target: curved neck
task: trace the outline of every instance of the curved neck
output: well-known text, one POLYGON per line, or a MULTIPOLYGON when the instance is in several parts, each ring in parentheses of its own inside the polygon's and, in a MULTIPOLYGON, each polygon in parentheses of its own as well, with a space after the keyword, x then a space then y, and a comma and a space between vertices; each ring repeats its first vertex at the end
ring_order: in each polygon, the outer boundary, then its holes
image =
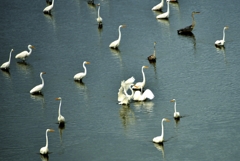
POLYGON ((61 109, 61 104, 62 100, 60 100, 59 109, 58 114, 59 112, 59 116, 61 116, 61 111, 60 113, 61 109))
POLYGON ((225 27, 223 30, 223 40, 225 43, 225 27))
POLYGON ((8 60, 9 64, 11 60, 11 55, 12 51, 11 49, 9 57, 9 62, 8 60))
POLYGON ((44 147, 48 148, 48 134, 47 136, 48 131, 46 129, 46 146, 44 147))
POLYGON ((51 6, 55 5, 54 4, 54 0, 52 0, 52 2, 51 6))
POLYGON ((170 13, 169 4, 169 0, 167 3, 167 13, 169 14, 170 13))
POLYGON ((29 56, 30 55, 32 51, 31 47, 28 47, 29 51, 27 55, 29 56))
POLYGON ((161 124, 162 128, 162 132, 161 136, 164 137, 164 131, 163 120, 162 120, 161 124))
POLYGON ((144 86, 145 84, 146 79, 145 81, 145 75, 143 70, 144 68, 142 66, 142 72, 143 78, 143 82, 144 86))
POLYGON ((176 100, 174 103, 174 110, 176 113, 176 100))
POLYGON ((98 12, 98 19, 100 16, 100 7, 99 5, 98 12))
POLYGON ((121 31, 120 30, 121 26, 120 25, 118 31, 119 29, 119 36, 118 41, 122 40, 121 39, 121 31))
POLYGON ((195 23, 194 14, 192 14, 192 29, 195 25, 195 23))
POLYGON ((42 81, 42 85, 44 85, 44 80, 42 76, 42 72, 40 75, 40 77, 42 81))
POLYGON ((85 66, 85 62, 84 64, 83 62, 84 74, 87 74, 87 70, 85 66))

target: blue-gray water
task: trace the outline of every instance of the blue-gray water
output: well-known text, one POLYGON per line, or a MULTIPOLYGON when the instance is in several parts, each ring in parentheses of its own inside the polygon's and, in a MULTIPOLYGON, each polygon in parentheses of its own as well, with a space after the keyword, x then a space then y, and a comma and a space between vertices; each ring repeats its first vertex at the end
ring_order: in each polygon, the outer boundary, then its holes
MULTIPOLYGON (((88 5, 86 0, 55 1, 51 17, 42 13, 47 1, 20 0, 22 1, 5 1, 0 4, 1 13, 0 18, 0 64, 7 62, 10 50, 14 49, 9 73, 0 70, 0 120, 1 124, 0 133, 1 151, 0 160, 42 160, 38 150, 45 145, 45 132, 47 128, 55 129, 55 133, 49 133, 49 160, 84 160, 88 161, 125 160, 164 160, 169 161, 186 160, 236 160, 240 157, 239 148, 240 139, 239 130, 240 79, 239 28, 240 24, 239 17, 240 13, 238 0, 198 1, 187 1, 179 0, 179 3, 170 3, 170 20, 156 20, 156 16, 161 13, 151 11, 152 7, 157 4, 160 0, 142 1, 135 1, 101 0, 101 9, 100 14, 103 19, 103 28, 99 30, 96 23, 97 13, 97 8, 88 5), (155 95, 154 100, 141 103, 131 102, 128 107, 117 104, 117 94, 121 80, 134 76, 137 82, 142 80, 141 67, 148 64, 149 68, 144 70, 146 75, 146 87, 152 90, 155 95), (196 23, 193 37, 180 36, 176 30, 191 24, 191 11, 198 11, 202 13, 195 15, 196 23), (163 117, 170 119, 169 123, 164 122, 165 130, 165 140, 164 147, 158 146, 151 142, 152 138, 161 134, 161 121, 163 117), (17 53, 27 49, 28 43, 35 46, 32 55, 26 60, 27 64, 22 64, 14 58, 17 53), (41 82, 38 74, 43 71, 48 74, 43 75, 45 82, 42 96, 34 96, 29 94, 30 89, 41 82), (127 28, 122 28, 122 41, 118 51, 109 49, 109 44, 118 37, 118 26, 122 24, 126 24, 127 28), (77 73, 83 71, 82 64, 86 60, 92 64, 87 65, 88 74, 83 80, 84 84, 73 82, 73 76, 77 73), (65 129, 59 130, 57 122, 59 101, 54 100, 58 97, 62 97, 62 114, 66 119, 65 129), (226 40, 225 49, 217 49, 214 45, 215 40, 222 39, 222 31, 224 26, 230 26, 226 32, 226 40), (169 101, 174 98, 177 100, 177 110, 184 116, 177 124, 173 118, 173 104, 169 101), (157 42, 156 49, 157 61, 155 65, 148 62, 147 57, 153 53, 153 41, 157 42)), ((167 9, 166 2, 163 11, 167 9)))

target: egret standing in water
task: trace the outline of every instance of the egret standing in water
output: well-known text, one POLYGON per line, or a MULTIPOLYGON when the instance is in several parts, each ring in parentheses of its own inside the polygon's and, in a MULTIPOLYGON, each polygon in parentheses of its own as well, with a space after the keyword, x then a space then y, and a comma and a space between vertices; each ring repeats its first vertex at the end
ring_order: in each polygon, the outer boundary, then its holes
POLYGON ((174 99, 172 99, 171 102, 174 102, 174 118, 176 119, 180 119, 180 113, 176 111, 176 100, 174 99))
POLYGON ((146 80, 145 75, 143 70, 144 68, 148 68, 148 66, 142 66, 142 71, 143 81, 141 82, 136 83, 133 87, 134 90, 141 90, 141 92, 144 86, 145 86, 146 80))
POLYGON ((90 62, 84 61, 83 64, 84 72, 81 72, 75 75, 74 78, 75 81, 79 81, 82 82, 82 79, 86 76, 87 72, 87 70, 85 66, 85 64, 90 64, 90 62))
POLYGON ((218 40, 215 42, 215 46, 219 47, 224 46, 225 40, 225 30, 229 28, 227 26, 223 28, 223 39, 222 40, 218 40))
POLYGON ((11 49, 9 56, 9 60, 6 62, 2 64, 0 68, 3 69, 7 70, 8 68, 9 70, 11 59, 11 55, 13 51, 13 49, 11 49))
POLYGON ((164 4, 164 0, 160 0, 162 1, 151 9, 154 11, 161 10, 163 8, 164 4))
POLYGON ((45 8, 43 11, 43 13, 47 14, 51 14, 51 11, 54 5, 54 0, 52 0, 52 4, 46 7, 45 8))
POLYGON ((47 129, 46 132, 46 145, 40 149, 40 154, 45 155, 47 155, 49 153, 48 144, 48 134, 47 136, 48 132, 54 132, 54 130, 52 129, 47 129))
POLYGON ((156 42, 154 42, 154 50, 153 54, 148 57, 148 60, 151 62, 156 62, 156 49, 155 48, 156 42))
POLYGON ((125 25, 120 25, 118 29, 119 33, 119 38, 111 43, 109 46, 111 48, 118 49, 119 45, 120 45, 121 37, 121 33, 120 28, 123 28, 127 26, 125 25))
POLYGON ((56 100, 60 100, 58 114, 58 123, 60 124, 64 124, 65 123, 65 119, 64 116, 61 115, 61 107, 62 99, 63 98, 59 97, 57 98, 56 99, 56 100))
POLYGON ((155 17, 158 19, 168 19, 170 14, 169 1, 171 0, 166 0, 167 4, 167 12, 161 14, 155 17))
POLYGON ((42 88, 43 90, 44 84, 44 80, 42 76, 43 74, 47 74, 45 72, 41 72, 40 75, 41 81, 42 79, 42 84, 40 84, 31 89, 30 92, 31 94, 40 93, 41 93, 42 88))
POLYGON ((102 28, 102 18, 100 16, 100 3, 97 5, 99 6, 98 9, 98 16, 97 20, 98 24, 98 28, 102 28))
POLYGON ((154 137, 153 140, 154 143, 163 143, 164 139, 164 128, 163 123, 164 121, 169 122, 171 121, 166 118, 163 118, 161 124, 162 128, 162 132, 161 136, 154 137))
POLYGON ((192 34, 192 30, 194 29, 196 23, 194 17, 194 15, 199 13, 201 12, 197 12, 193 11, 191 15, 192 17, 192 24, 184 28, 177 30, 178 34, 192 34))
POLYGON ((35 47, 31 45, 28 45, 28 47, 29 51, 23 51, 15 56, 16 59, 23 59, 21 60, 25 61, 25 59, 31 55, 32 51, 32 49, 36 48, 35 47))

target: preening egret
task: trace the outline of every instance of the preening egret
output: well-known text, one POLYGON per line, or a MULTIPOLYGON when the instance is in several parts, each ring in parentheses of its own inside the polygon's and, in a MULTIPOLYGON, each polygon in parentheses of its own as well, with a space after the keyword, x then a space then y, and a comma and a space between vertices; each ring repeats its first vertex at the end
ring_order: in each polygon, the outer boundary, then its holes
POLYGON ((102 18, 100 16, 100 3, 97 5, 99 6, 98 9, 98 19, 97 17, 98 27, 101 28, 102 26, 102 18))
POLYGON ((153 140, 154 143, 163 143, 164 139, 164 128, 163 123, 164 121, 169 122, 171 121, 166 118, 163 118, 161 124, 162 128, 162 132, 161 136, 154 137, 153 140))
POLYGON ((28 45, 28 47, 29 51, 23 51, 15 56, 16 59, 23 59, 21 60, 25 61, 25 59, 31 55, 32 51, 32 49, 36 48, 35 47, 31 45, 28 45))
POLYGON ((81 72, 79 73, 74 76, 74 80, 82 82, 82 79, 86 76, 87 72, 87 70, 85 66, 85 64, 90 64, 90 62, 84 61, 83 64, 84 72, 81 72))
POLYGON ((145 85, 146 81, 145 76, 143 69, 146 68, 148 68, 148 66, 142 66, 142 70, 143 80, 144 81, 136 83, 133 87, 134 90, 140 90, 138 89, 142 90, 145 85))
POLYGON ((125 25, 120 25, 118 29, 119 33, 119 38, 111 43, 109 46, 110 48, 114 48, 117 49, 120 44, 121 38, 121 33, 120 28, 123 28, 127 26, 125 25))
POLYGON ((147 89, 142 93, 141 91, 135 91, 133 98, 133 100, 138 101, 143 101, 147 99, 148 99, 152 100, 154 97, 154 95, 151 90, 147 89))
POLYGON ((192 17, 192 24, 184 28, 177 30, 178 34, 192 34, 192 31, 195 26, 196 22, 195 23, 194 15, 199 13, 201 12, 197 12, 193 11, 191 15, 192 17))
POLYGON ((46 72, 41 72, 40 75, 41 81, 42 79, 42 84, 40 84, 31 89, 30 92, 32 94, 37 93, 41 93, 41 91, 44 86, 44 80, 42 76, 44 74, 46 74, 46 72))
POLYGON ((11 60, 11 53, 15 50, 11 49, 9 56, 9 60, 6 62, 2 64, 0 68, 2 69, 6 69, 5 70, 9 68, 11 60))
POLYGON ((161 0, 161 2, 152 8, 153 11, 160 10, 163 8, 164 4, 164 0, 161 0))
POLYGON ((168 19, 169 17, 170 12, 169 3, 170 0, 166 0, 167 4, 167 12, 161 14, 155 17, 158 19, 168 19))
POLYGON ((156 62, 156 49, 155 48, 156 42, 154 42, 154 50, 153 54, 148 57, 148 60, 151 62, 156 62))
POLYGON ((215 43, 216 46, 224 46, 225 40, 225 30, 229 28, 230 27, 224 27, 223 30, 223 39, 221 40, 217 40, 215 43))
POLYGON ((61 115, 61 107, 62 99, 63 98, 60 97, 56 98, 56 100, 60 100, 58 114, 58 123, 61 124, 65 123, 65 120, 64 116, 61 115))
POLYGON ((174 117, 175 119, 179 119, 180 117, 180 113, 176 111, 176 100, 174 99, 172 99, 171 102, 174 102, 174 117))
POLYGON ((54 0, 52 0, 52 4, 44 8, 43 12, 46 14, 51 14, 51 11, 54 5, 54 0))
POLYGON ((118 101, 122 101, 125 97, 124 89, 125 91, 129 91, 128 90, 130 86, 130 85, 134 83, 135 79, 136 78, 132 77, 130 78, 125 81, 126 80, 121 81, 121 87, 119 88, 118 97, 118 101))
POLYGON ((129 88, 131 91, 131 95, 128 95, 127 91, 124 89, 123 88, 124 94, 125 94, 123 99, 119 102, 119 104, 124 105, 128 105, 131 99, 133 98, 134 92, 132 89, 132 86, 135 84, 131 84, 130 83, 129 88))
POLYGON ((52 129, 47 129, 46 132, 46 146, 41 148, 40 150, 40 154, 45 155, 47 155, 49 151, 48 146, 48 134, 47 136, 48 132, 54 132, 54 130, 52 129))

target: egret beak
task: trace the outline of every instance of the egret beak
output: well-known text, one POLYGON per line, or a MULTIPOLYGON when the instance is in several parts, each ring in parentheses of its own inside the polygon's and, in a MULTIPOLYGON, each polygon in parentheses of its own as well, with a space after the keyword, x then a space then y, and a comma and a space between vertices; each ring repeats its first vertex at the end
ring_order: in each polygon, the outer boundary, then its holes
POLYGON ((167 122, 170 122, 170 120, 165 118, 166 123, 167 122))
POLYGON ((86 62, 86 64, 90 64, 90 62, 86 62))
POLYGON ((169 101, 171 102, 175 102, 175 100, 173 99, 171 100, 169 101))
POLYGON ((126 26, 127 25, 122 25, 122 28, 125 28, 126 26))
POLYGON ((32 46, 29 48, 36 49, 34 48, 36 47, 32 46))
POLYGON ((148 66, 144 66, 144 68, 150 68, 148 66))
POLYGON ((49 129, 49 132, 54 132, 54 130, 53 129, 49 129))
POLYGON ((46 74, 46 72, 42 72, 42 74, 46 74))
POLYGON ((56 99, 56 100, 60 100, 60 97, 59 97, 57 98, 56 99))

